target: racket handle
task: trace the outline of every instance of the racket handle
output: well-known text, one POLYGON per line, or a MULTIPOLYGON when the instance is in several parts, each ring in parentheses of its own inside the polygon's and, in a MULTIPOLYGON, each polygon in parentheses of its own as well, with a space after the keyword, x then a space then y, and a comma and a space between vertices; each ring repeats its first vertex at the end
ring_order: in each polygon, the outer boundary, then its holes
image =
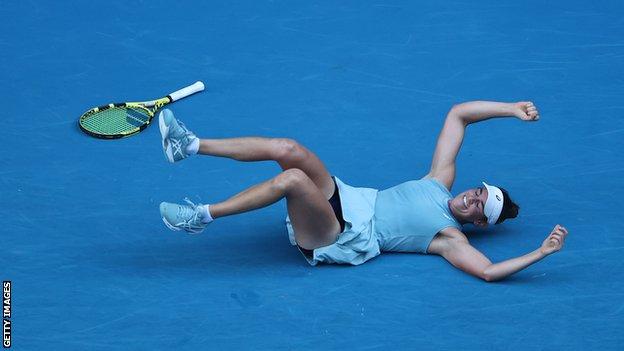
POLYGON ((172 102, 184 98, 188 96, 204 90, 204 85, 201 81, 197 81, 197 82, 191 85, 176 91, 168 95, 171 97, 172 102))

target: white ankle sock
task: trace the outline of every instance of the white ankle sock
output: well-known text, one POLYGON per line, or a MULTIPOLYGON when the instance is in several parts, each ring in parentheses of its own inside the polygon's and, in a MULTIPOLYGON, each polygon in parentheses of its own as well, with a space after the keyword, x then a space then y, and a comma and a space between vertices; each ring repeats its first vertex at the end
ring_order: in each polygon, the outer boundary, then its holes
POLYGON ((210 204, 201 206, 202 220, 203 223, 209 223, 213 221, 213 219, 210 213, 209 208, 210 204))
POLYGON ((189 155, 193 155, 198 153, 199 147, 199 138, 195 138, 187 147, 186 149, 186 153, 189 155))

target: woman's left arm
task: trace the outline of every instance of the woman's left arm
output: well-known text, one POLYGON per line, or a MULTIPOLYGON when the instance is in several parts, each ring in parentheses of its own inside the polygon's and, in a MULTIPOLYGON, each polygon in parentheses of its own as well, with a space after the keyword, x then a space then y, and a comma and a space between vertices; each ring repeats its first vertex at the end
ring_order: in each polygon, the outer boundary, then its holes
POLYGON ((525 255, 507 260, 497 263, 492 263, 488 258, 475 248, 470 245, 465 235, 458 230, 453 228, 447 228, 448 234, 436 238, 431 244, 428 251, 429 253, 441 255, 454 266, 459 269, 489 282, 500 280, 525 268, 551 254, 560 250, 563 245, 568 232, 564 227, 557 225, 550 234, 543 242, 541 247, 525 255))

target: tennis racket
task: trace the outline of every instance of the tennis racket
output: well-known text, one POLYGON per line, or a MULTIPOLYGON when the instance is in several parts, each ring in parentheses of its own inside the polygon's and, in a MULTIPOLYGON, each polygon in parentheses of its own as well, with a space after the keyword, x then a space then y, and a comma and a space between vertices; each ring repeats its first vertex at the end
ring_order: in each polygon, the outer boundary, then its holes
POLYGON ((145 129, 149 125, 157 111, 164 106, 168 104, 204 90, 204 84, 200 81, 176 91, 162 98, 156 100, 140 102, 134 102, 114 103, 93 108, 82 114, 79 119, 79 126, 82 131, 91 136, 104 139, 114 139, 121 138, 133 135, 145 129))

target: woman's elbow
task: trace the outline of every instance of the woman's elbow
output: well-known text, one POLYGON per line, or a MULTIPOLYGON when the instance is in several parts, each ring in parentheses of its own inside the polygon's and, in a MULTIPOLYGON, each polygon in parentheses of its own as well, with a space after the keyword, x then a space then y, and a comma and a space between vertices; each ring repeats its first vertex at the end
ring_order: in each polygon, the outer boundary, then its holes
POLYGON ((497 280, 492 277, 493 276, 487 275, 482 275, 481 278, 483 280, 486 282, 491 283, 489 282, 494 282, 497 280))
POLYGON ((447 119, 451 119, 450 118, 459 120, 465 125, 467 124, 464 117, 465 117, 466 113, 465 108, 463 104, 456 104, 452 106, 447 115, 447 119))
POLYGON ((486 269, 479 275, 480 278, 486 282, 495 282, 502 279, 502 277, 498 277, 493 274, 486 269))

